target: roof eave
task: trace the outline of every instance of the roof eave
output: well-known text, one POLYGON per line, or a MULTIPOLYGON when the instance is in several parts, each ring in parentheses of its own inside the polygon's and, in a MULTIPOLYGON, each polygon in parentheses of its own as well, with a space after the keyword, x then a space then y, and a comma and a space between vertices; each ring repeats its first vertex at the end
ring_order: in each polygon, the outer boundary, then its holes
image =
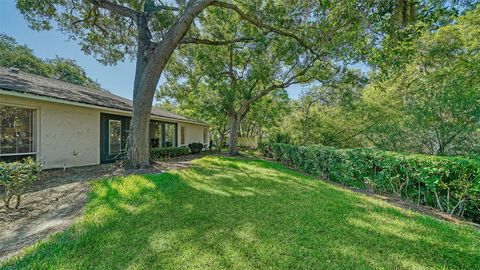
MULTIPOLYGON (((79 102, 63 99, 46 96, 33 94, 16 90, 12 90, 0 88, 0 94, 5 94, 3 95, 11 96, 27 98, 44 101, 69 105, 95 109, 102 110, 106 110, 110 112, 114 112, 131 115, 132 114, 131 110, 123 110, 115 108, 106 107, 79 102)), ((151 114, 151 117, 157 120, 174 121, 178 122, 204 126, 211 127, 215 126, 208 123, 204 123, 175 118, 173 118, 151 114)))

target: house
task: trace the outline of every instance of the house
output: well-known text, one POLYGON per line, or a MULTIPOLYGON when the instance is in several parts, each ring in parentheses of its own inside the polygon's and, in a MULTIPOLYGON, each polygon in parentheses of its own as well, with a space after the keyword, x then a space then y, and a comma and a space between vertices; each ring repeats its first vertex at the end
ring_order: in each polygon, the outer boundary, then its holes
MULTIPOLYGON (((91 165, 111 162, 118 158, 120 153, 125 149, 132 109, 132 101, 115 95, 107 91, 92 89, 19 71, 15 69, 0 68, 0 159, 6 161, 12 161, 31 156, 41 162, 44 168, 60 168, 91 165)), ((153 109, 149 127, 150 147, 186 146, 190 143, 197 142, 203 143, 207 147, 209 143, 209 124, 204 122, 158 109, 153 109)))

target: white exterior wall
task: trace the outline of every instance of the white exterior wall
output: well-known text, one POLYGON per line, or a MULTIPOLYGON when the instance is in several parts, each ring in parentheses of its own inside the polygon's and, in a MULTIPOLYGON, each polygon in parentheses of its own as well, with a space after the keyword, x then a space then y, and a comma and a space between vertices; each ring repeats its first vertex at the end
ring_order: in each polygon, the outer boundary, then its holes
POLYGON ((36 144, 37 158, 42 164, 45 169, 52 168, 58 168, 99 164, 100 160, 100 147, 99 143, 100 131, 100 111, 98 110, 50 102, 10 96, 0 95, 0 104, 6 105, 30 107, 36 109, 36 144))
POLYGON ((186 146, 191 143, 198 142, 204 144, 209 145, 209 134, 208 127, 196 125, 189 124, 179 123, 178 128, 178 141, 179 146, 186 146), (181 142, 181 127, 184 126, 185 128, 185 142, 183 145, 181 142), (207 137, 206 144, 204 141, 204 129, 207 129, 207 137))
MULTIPOLYGON (((27 107, 36 109, 36 122, 35 139, 37 158, 42 164, 44 169, 71 167, 93 165, 100 163, 100 112, 121 115, 130 115, 125 112, 120 113, 113 111, 85 107, 42 100, 31 99, 23 97, 4 95, 0 94, 0 104, 23 107, 27 107)), ((181 145, 181 126, 185 126, 185 147, 190 143, 197 142, 204 143, 203 131, 207 128, 207 146, 209 142, 209 136, 208 127, 204 126, 184 123, 178 123, 178 144, 181 145)), ((152 119, 165 121, 167 120, 152 116, 152 119)))
POLYGON ((258 137, 238 137, 238 146, 243 147, 251 147, 255 148, 258 147, 258 137))

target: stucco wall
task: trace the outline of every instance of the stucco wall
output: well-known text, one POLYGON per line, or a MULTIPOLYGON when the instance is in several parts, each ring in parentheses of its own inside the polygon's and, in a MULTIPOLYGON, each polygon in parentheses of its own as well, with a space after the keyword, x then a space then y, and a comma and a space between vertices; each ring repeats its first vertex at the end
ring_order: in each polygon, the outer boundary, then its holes
POLYGON ((258 137, 238 137, 238 146, 243 147, 251 147, 255 148, 258 147, 258 137))
POLYGON ((99 110, 55 103, 46 101, 33 100, 19 97, 0 95, 0 102, 4 105, 17 105, 37 108, 37 144, 38 160, 43 164, 44 168, 56 168, 91 165, 99 163, 100 152, 99 148, 100 126, 100 112, 99 110))
MULTIPOLYGON (((82 166, 100 164, 100 113, 105 112, 115 114, 119 113, 93 108, 88 108, 60 103, 6 95, 0 95, 0 104, 4 105, 21 106, 35 108, 37 109, 36 120, 36 144, 37 158, 43 165, 44 169, 82 166)), ((185 145, 195 142, 204 143, 204 129, 207 129, 207 145, 209 141, 208 127, 198 125, 182 123, 178 123, 178 142, 181 146, 181 126, 185 126, 185 145)), ((128 113, 120 113, 124 115, 128 115, 128 113)), ((154 117, 151 119, 161 120, 154 117)))
MULTIPOLYGON (((186 145, 191 144, 189 143, 197 142, 204 143, 204 128, 208 128, 206 127, 180 123, 179 126, 178 134, 178 138, 179 146, 186 145), (185 128, 185 144, 181 144, 181 127, 184 126, 185 128)), ((209 143, 208 132, 207 133, 207 144, 210 144, 209 143)))

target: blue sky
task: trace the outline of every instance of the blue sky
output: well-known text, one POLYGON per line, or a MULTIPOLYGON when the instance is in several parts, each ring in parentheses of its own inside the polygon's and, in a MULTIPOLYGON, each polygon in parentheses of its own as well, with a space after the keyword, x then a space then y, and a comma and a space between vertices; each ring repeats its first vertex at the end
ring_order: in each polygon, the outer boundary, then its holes
MULTIPOLYGON (((86 70, 88 76, 98 81, 103 87, 120 96, 131 99, 133 85, 135 66, 134 62, 127 61, 119 63, 115 66, 105 66, 96 61, 93 56, 85 55, 81 50, 76 41, 70 40, 63 34, 55 30, 38 32, 30 29, 23 17, 16 8, 14 0, 0 0, 0 33, 4 33, 16 39, 19 44, 24 44, 33 49, 36 56, 43 58, 55 58, 56 56, 73 59, 86 70)), ((299 86, 293 86, 288 89, 289 96, 296 99, 300 93, 302 88, 299 86)))

